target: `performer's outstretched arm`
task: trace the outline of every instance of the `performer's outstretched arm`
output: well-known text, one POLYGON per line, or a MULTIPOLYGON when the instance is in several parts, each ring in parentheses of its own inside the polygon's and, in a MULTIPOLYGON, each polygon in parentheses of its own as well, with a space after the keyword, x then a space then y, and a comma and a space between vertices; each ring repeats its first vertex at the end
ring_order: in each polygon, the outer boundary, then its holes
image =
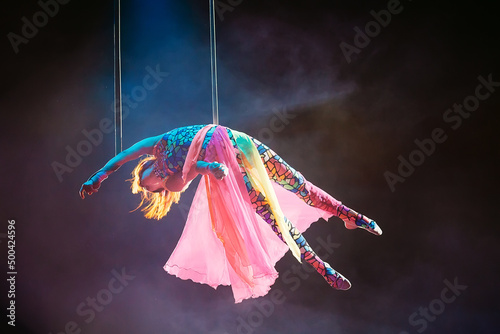
POLYGON ((153 154, 153 149, 156 144, 164 135, 160 135, 158 136, 150 137, 142 140, 133 145, 129 148, 121 152, 111 159, 98 171, 91 176, 82 186, 79 192, 81 198, 84 199, 85 192, 90 195, 98 191, 101 183, 104 180, 112 173, 121 167, 125 163, 136 159, 146 154, 153 154))

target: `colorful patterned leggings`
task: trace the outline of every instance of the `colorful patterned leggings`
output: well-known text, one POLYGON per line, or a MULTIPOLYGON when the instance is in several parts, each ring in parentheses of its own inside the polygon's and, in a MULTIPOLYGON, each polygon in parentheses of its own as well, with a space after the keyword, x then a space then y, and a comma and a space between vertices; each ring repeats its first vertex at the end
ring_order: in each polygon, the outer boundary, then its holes
MULTIPOLYGON (((306 180, 301 174, 288 164, 278 155, 268 147, 254 138, 252 138, 262 159, 270 179, 277 183, 286 189, 294 193, 307 204, 321 209, 341 218, 345 221, 348 228, 362 227, 363 222, 369 223, 367 219, 353 210, 345 206, 322 190, 306 180)), ((333 288, 344 290, 350 288, 350 284, 348 280, 339 273, 332 269, 329 264, 320 259, 307 242, 303 236, 285 216, 285 222, 288 227, 288 231, 300 249, 302 259, 314 267, 325 279, 333 288)), ((241 168, 243 177, 253 206, 257 213, 268 223, 279 238, 284 241, 276 222, 271 212, 269 204, 263 194, 253 188, 243 168, 241 168)), ((242 167, 240 158, 238 155, 238 161, 242 167)))

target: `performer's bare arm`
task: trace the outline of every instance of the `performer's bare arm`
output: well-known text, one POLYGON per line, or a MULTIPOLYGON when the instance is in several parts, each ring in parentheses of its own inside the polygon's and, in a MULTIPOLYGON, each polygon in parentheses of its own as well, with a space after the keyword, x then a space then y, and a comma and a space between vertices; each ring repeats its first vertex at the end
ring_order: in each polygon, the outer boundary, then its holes
POLYGON ((150 137, 142 140, 136 143, 127 149, 121 152, 111 159, 98 171, 91 176, 88 181, 83 184, 79 192, 82 199, 83 199, 86 192, 89 195, 98 191, 101 182, 109 175, 121 167, 125 163, 136 159, 147 154, 153 154, 153 149, 157 142, 162 139, 163 134, 158 136, 150 137))
MULTIPOLYGON (((152 155, 154 147, 163 136, 163 135, 151 137, 142 140, 133 145, 129 148, 121 152, 111 159, 98 171, 91 176, 81 187, 79 194, 83 200, 86 192, 89 195, 98 192, 101 183, 112 173, 118 169, 127 162, 137 159, 143 155, 147 154, 152 155)), ((202 161, 198 161, 188 173, 186 179, 182 179, 182 173, 177 173, 173 175, 167 180, 166 184, 169 190, 174 191, 181 191, 199 174, 206 174, 210 173, 220 180, 227 175, 227 167, 223 164, 216 162, 209 163, 202 161)))
POLYGON ((127 162, 134 160, 144 155, 148 154, 153 155, 153 149, 156 144, 161 139, 163 135, 158 136, 150 137, 142 140, 133 145, 129 148, 121 152, 107 162, 105 166, 100 170, 109 171, 113 172, 119 168, 119 167, 127 162))

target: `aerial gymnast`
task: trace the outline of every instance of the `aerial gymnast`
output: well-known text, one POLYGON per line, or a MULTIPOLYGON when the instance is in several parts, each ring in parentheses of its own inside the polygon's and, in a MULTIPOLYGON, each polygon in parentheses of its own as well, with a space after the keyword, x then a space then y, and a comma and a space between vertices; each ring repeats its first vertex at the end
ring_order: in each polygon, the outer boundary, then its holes
POLYGON ((346 290, 351 287, 350 281, 315 254, 301 233, 320 217, 326 220, 334 215, 341 218, 348 229, 361 228, 379 236, 383 232, 373 220, 349 208, 307 180, 266 145, 245 134, 225 127, 211 124, 182 127, 157 136, 144 139, 123 151, 107 162, 104 167, 92 175, 82 186, 79 192, 82 199, 98 191, 102 181, 126 162, 145 156, 132 171, 132 193, 141 195, 141 203, 147 219, 160 219, 168 213, 172 204, 178 202, 181 194, 198 174, 203 174, 195 194, 181 238, 164 268, 169 273, 178 277, 209 285, 215 288, 220 285, 231 285, 236 302, 265 295, 278 277, 275 264, 289 249, 299 262, 306 261, 335 289, 346 290))

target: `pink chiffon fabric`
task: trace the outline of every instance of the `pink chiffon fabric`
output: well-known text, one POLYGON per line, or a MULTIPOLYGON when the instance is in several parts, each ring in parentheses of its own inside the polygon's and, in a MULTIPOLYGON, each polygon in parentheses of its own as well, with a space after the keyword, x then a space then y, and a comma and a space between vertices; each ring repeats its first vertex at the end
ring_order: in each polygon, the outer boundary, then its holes
MULTIPOLYGON (((208 162, 216 161, 225 164, 228 168, 228 175, 222 180, 217 180, 210 174, 201 178, 190 209, 184 230, 176 247, 164 267, 167 272, 182 279, 188 279, 216 288, 220 285, 231 285, 236 304, 247 298, 254 298, 266 295, 279 275, 274 266, 289 248, 278 238, 271 228, 253 209, 236 157, 238 150, 234 148, 228 136, 226 128, 217 126, 207 147, 204 160, 208 162)), ((294 194, 273 183, 273 188, 277 196, 279 204, 286 217, 302 232, 320 218, 328 219, 332 214, 307 205, 294 194)), ((199 132, 192 142, 183 171, 184 176, 196 162, 203 140, 210 125, 199 132)))

